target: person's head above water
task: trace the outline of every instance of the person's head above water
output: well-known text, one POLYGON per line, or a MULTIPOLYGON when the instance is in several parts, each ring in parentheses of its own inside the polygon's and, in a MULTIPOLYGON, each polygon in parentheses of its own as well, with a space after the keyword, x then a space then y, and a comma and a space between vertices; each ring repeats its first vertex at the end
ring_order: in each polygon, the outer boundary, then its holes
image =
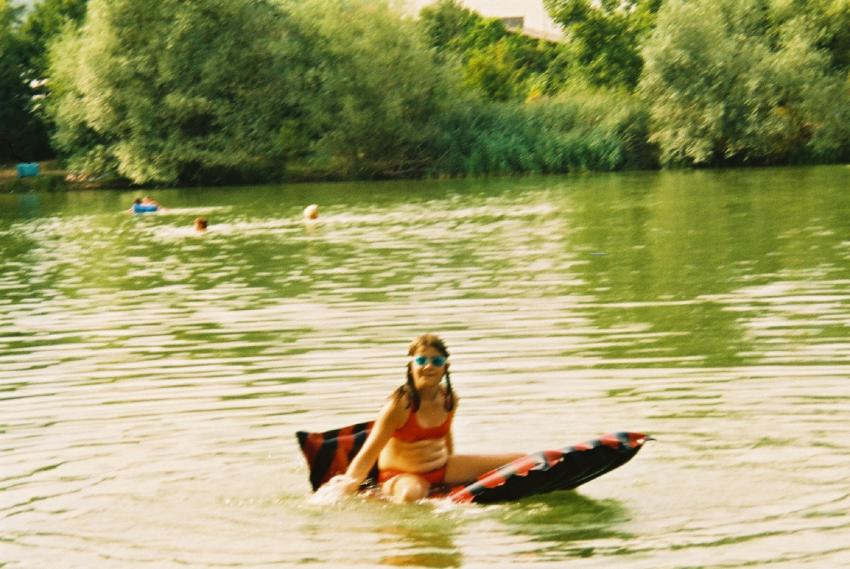
POLYGON ((449 370, 449 353, 444 341, 436 334, 426 333, 413 340, 408 349, 408 357, 406 382, 398 391, 399 396, 408 393, 414 410, 418 410, 420 403, 420 390, 436 387, 445 376, 446 380, 446 391, 445 404, 446 410, 451 411, 454 407, 454 399, 449 370))
POLYGON ((208 226, 207 218, 199 217, 194 220, 194 227, 196 231, 202 232, 206 230, 208 226))
POLYGON ((304 210, 303 214, 305 219, 314 220, 318 218, 319 212, 319 206, 316 204, 309 204, 304 210))

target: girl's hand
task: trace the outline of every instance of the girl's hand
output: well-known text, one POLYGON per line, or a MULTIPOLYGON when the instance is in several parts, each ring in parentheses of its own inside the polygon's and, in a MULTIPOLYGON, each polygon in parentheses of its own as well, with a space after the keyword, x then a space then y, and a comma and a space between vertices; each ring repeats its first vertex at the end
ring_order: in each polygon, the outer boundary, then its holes
POLYGON ((344 474, 333 477, 316 491, 310 499, 309 503, 322 505, 335 503, 350 495, 356 493, 360 485, 358 481, 352 477, 344 474))
POLYGON ((360 484, 355 478, 346 474, 341 474, 333 477, 327 482, 325 486, 331 485, 339 488, 344 492, 348 494, 356 493, 359 488, 360 484))

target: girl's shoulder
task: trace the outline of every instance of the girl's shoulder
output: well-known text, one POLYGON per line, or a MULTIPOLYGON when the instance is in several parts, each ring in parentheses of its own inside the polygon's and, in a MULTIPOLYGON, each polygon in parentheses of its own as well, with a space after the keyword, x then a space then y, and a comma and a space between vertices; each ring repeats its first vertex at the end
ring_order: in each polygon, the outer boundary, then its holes
MULTIPOLYGON (((407 418, 409 413, 417 411, 419 404, 415 395, 411 393, 409 386, 404 384, 392 392, 388 398, 384 407, 385 413, 391 413, 399 417, 407 418)), ((440 386, 441 392, 446 405, 450 403, 452 411, 457 408, 459 397, 457 393, 454 389, 450 392, 444 386, 440 386)))
POLYGON ((392 392, 388 398, 384 406, 384 413, 397 419, 401 418, 406 419, 409 412, 413 410, 414 404, 413 398, 408 389, 404 385, 392 392))

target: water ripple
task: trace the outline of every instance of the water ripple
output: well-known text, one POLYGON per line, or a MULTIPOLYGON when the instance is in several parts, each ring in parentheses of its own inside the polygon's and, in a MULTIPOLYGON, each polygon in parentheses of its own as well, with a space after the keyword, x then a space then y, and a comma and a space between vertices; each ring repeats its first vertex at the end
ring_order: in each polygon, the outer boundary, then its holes
POLYGON ((0 513, 4 564, 10 567, 228 567, 377 565, 640 567, 842 566, 850 562, 848 505, 850 334, 846 230, 833 206, 843 194, 844 171, 811 169, 812 188, 761 193, 740 172, 733 190, 723 175, 678 173, 376 186, 365 199, 362 186, 305 186, 301 195, 274 188, 235 191, 161 192, 169 215, 142 217, 125 214, 127 193, 99 192, 90 202, 70 196, 34 196, 17 215, 0 216, 0 513), (459 453, 558 448, 614 430, 646 431, 656 437, 633 462, 575 492, 501 506, 452 509, 355 500, 329 512, 309 507, 305 469, 292 433, 299 429, 325 429, 371 418, 391 391, 404 381, 407 341, 426 330, 441 332, 452 350, 452 377, 461 399, 454 436, 459 453), (320 222, 306 225, 299 216, 305 201, 323 203, 320 222), (190 225, 197 214, 210 217, 210 231, 199 236, 190 225), (792 216, 802 191, 811 198, 811 212, 792 216))

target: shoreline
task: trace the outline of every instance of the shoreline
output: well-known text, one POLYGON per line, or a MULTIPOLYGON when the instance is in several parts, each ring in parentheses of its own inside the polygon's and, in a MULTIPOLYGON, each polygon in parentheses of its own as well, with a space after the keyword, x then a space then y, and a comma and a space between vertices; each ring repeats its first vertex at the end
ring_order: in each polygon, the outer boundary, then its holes
POLYGON ((68 179, 72 175, 65 169, 60 167, 54 159, 45 161, 37 161, 40 170, 38 176, 24 177, 18 177, 17 173, 16 164, 0 164, 0 193, 8 194, 45 191, 52 192, 112 188, 127 185, 118 180, 78 180, 68 179))
POLYGON ((259 185, 364 182, 373 182, 415 180, 444 180, 516 178, 540 176, 560 176, 638 172, 691 171, 719 171, 731 169, 750 169, 779 168, 805 166, 850 166, 843 162, 800 164, 749 165, 701 167, 666 168, 627 168, 615 171, 605 170, 585 170, 556 173, 522 172, 514 172, 476 176, 452 176, 448 175, 407 177, 387 177, 365 178, 329 175, 325 172, 300 172, 294 175, 283 176, 278 180, 252 180, 211 182, 193 185, 179 185, 134 184, 127 179, 115 177, 89 180, 78 180, 67 170, 58 166, 55 160, 39 162, 40 172, 37 176, 18 178, 15 164, 0 164, 0 194, 15 194, 35 192, 60 192, 102 190, 162 190, 193 187, 247 187, 259 185))

